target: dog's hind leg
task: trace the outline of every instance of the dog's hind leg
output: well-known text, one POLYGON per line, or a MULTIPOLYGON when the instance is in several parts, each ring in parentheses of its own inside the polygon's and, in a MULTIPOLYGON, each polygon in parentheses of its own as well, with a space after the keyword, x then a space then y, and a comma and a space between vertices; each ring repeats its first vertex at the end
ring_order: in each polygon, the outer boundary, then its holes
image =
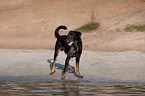
POLYGON ((51 75, 55 73, 55 65, 56 59, 60 50, 56 49, 54 55, 54 60, 52 68, 50 74, 51 75))
POLYGON ((68 69, 72 72, 74 72, 74 70, 69 64, 68 69))
POLYGON ((79 70, 79 66, 80 56, 77 56, 76 59, 76 73, 79 79, 80 78, 84 78, 82 77, 84 76, 80 75, 79 70))
POLYGON ((66 75, 66 72, 69 65, 69 61, 71 57, 67 56, 65 63, 65 65, 64 69, 62 73, 62 79, 65 79, 66 75))

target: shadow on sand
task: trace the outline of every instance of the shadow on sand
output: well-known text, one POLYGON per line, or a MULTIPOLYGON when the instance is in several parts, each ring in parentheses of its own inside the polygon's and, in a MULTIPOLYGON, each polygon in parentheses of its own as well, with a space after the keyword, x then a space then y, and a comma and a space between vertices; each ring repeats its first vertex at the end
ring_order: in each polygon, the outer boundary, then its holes
MULTIPOLYGON (((55 63, 55 69, 58 69, 63 71, 63 68, 64 70, 65 65, 59 63, 55 63)), ((52 70, 53 63, 53 59, 49 59, 46 61, 50 64, 49 67, 50 65, 50 70, 52 70)), ((73 72, 69 71, 69 68, 67 71, 68 73, 72 73, 73 74, 77 77, 78 77, 76 73, 75 72, 75 67, 70 65, 74 71, 73 72)))

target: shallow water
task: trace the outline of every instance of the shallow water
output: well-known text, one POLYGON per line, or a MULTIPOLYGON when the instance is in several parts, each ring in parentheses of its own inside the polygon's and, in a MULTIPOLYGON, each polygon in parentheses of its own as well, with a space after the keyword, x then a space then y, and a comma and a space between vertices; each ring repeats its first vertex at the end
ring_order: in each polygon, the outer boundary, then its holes
POLYGON ((34 78, 14 77, 16 78, 8 77, 1 77, 0 82, 0 96, 16 96, 18 95, 23 96, 27 95, 42 96, 42 95, 47 96, 70 96, 68 95, 73 96, 94 96, 98 95, 98 96, 102 95, 113 96, 117 96, 128 95, 132 96, 141 95, 145 95, 145 83, 138 83, 120 82, 109 82, 111 81, 105 82, 107 81, 99 82, 100 81, 94 82, 79 80, 50 80, 38 78, 34 78))

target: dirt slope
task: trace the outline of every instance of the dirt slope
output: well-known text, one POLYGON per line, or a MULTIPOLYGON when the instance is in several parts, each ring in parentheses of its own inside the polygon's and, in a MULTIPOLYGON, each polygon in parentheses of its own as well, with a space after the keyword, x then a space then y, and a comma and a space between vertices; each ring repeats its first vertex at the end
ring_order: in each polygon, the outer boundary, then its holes
MULTIPOLYGON (((129 25, 136 24, 145 24, 145 0, 0 0, 0 48, 21 49, 54 49, 55 38, 53 32, 58 25, 63 24, 67 26, 69 30, 74 29, 83 25, 91 21, 91 12, 93 11, 95 15, 95 21, 100 23, 100 27, 99 30, 96 30, 89 33, 83 33, 83 37, 82 35, 85 50, 108 51, 121 51, 132 50, 145 51, 145 32, 124 32, 124 28, 129 25)), ((61 34, 65 34, 69 31, 62 31, 61 34)))

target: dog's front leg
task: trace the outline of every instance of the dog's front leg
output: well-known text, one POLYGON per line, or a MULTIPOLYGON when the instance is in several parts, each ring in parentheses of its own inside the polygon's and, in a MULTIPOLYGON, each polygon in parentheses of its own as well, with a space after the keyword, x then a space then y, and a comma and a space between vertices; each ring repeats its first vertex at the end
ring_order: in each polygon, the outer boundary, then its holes
POLYGON ((79 70, 79 64, 80 56, 77 56, 76 59, 76 73, 79 79, 80 78, 84 78, 82 77, 84 76, 80 75, 79 70))
POLYGON ((62 73, 62 79, 65 79, 67 69, 69 65, 69 61, 71 57, 67 56, 67 57, 65 61, 65 65, 64 69, 62 73))
POLYGON ((54 60, 50 74, 51 75, 55 73, 55 64, 57 56, 58 56, 59 51, 56 47, 54 55, 54 60))

